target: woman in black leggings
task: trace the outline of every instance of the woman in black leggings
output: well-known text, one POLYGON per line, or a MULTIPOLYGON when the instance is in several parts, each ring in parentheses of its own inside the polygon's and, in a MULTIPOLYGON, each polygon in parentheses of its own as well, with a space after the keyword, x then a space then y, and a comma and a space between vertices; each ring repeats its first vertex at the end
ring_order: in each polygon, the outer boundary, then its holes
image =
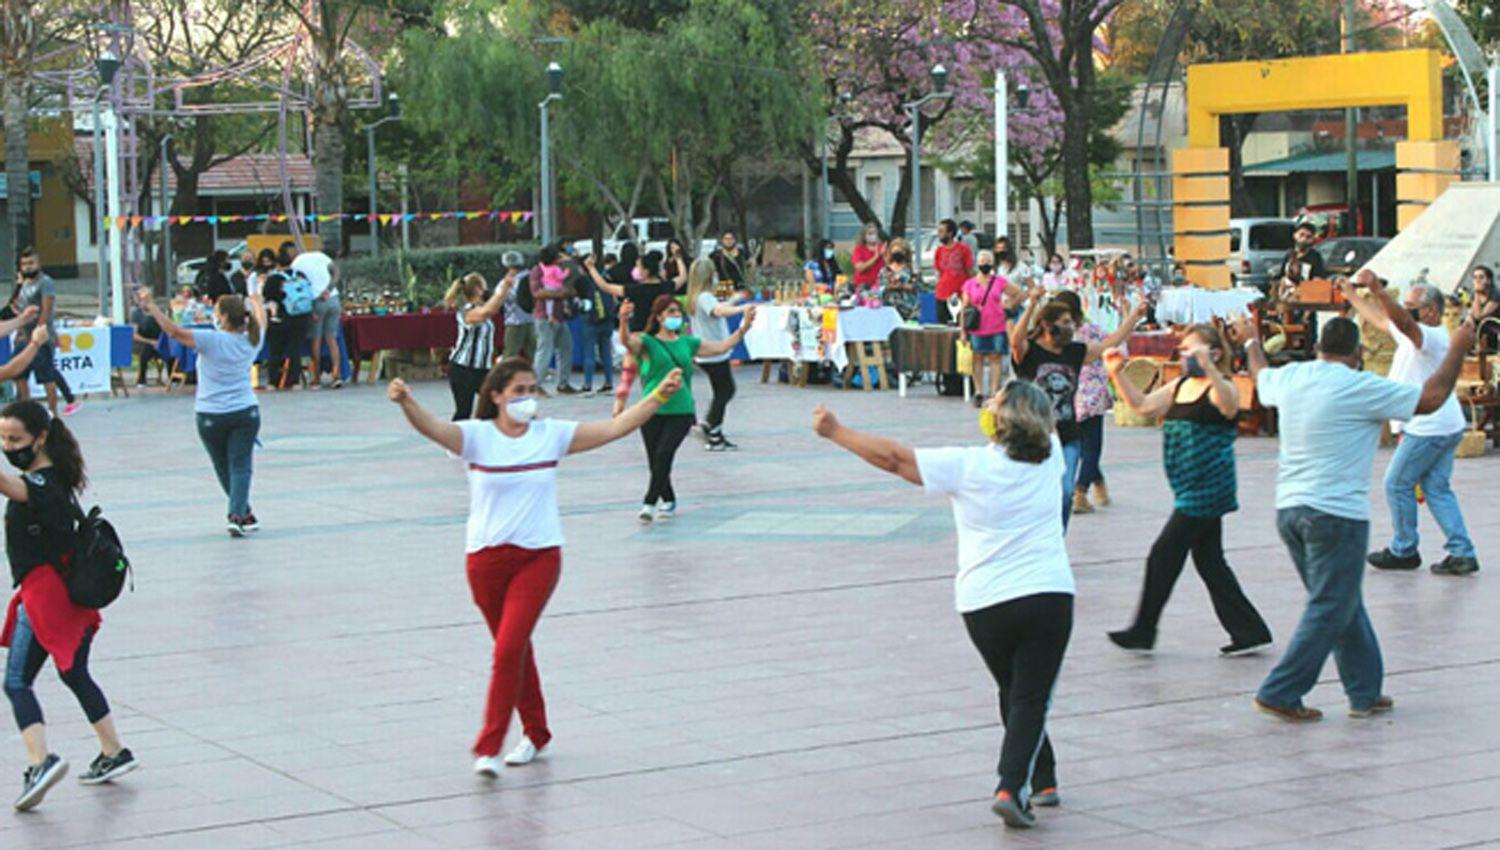
POLYGON ((487 283, 482 275, 472 272, 453 282, 444 299, 446 307, 455 311, 458 327, 456 340, 449 357, 449 382, 455 405, 452 421, 466 420, 471 416, 476 395, 489 371, 495 364, 494 328, 493 320, 499 315, 508 296, 516 281, 515 270, 509 270, 501 284, 490 297, 486 300, 487 283))
POLYGON ((90 675, 88 665, 91 642, 102 621, 97 610, 73 604, 58 569, 73 536, 76 496, 87 482, 79 445, 65 425, 35 401, 18 401, 0 410, 0 442, 7 460, 20 473, 0 472, 0 491, 8 500, 5 517, 7 555, 17 592, 10 603, 0 635, 0 644, 9 647, 3 682, 28 756, 22 792, 14 804, 18 811, 32 810, 67 772, 67 761, 48 750, 43 715, 32 686, 47 658, 52 656, 63 682, 73 692, 97 736, 101 752, 79 780, 85 784, 102 784, 137 767, 131 752, 121 745, 105 696, 90 675))
POLYGON ((731 351, 742 339, 754 320, 754 308, 748 310, 740 328, 723 340, 711 341, 685 335, 683 310, 674 296, 665 293, 655 299, 643 333, 632 333, 629 328, 635 305, 629 300, 622 302, 619 315, 621 340, 640 364, 643 397, 657 394, 659 384, 675 369, 683 371, 683 388, 669 399, 657 398, 661 405, 642 430, 651 477, 638 517, 644 523, 669 519, 675 515, 677 500, 671 481, 671 472, 676 453, 695 420, 695 407, 691 389, 691 366, 695 356, 710 357, 731 351))
POLYGON ((1064 454, 1054 431, 1053 408, 1048 396, 1032 383, 1012 380, 982 409, 981 428, 989 439, 985 445, 918 450, 887 439, 846 428, 821 405, 814 413, 814 431, 869 463, 952 501, 958 534, 958 570, 955 582, 956 604, 971 639, 998 686, 1000 715, 1005 728, 998 765, 999 780, 990 809, 1011 827, 1030 827, 1036 822, 1031 807, 1059 805, 1055 758, 1045 727, 1046 714, 1071 632, 1074 586, 1058 507, 1063 495, 1064 454))
MULTIPOLYGON (((727 303, 719 300, 714 294, 715 272, 712 261, 702 258, 693 262, 688 274, 687 304, 692 313, 693 332, 706 341, 722 341, 731 337, 727 317, 746 314, 751 305, 739 303, 744 293, 738 293, 727 303)), ((715 355, 699 355, 695 362, 708 375, 714 395, 702 426, 708 451, 736 450, 736 445, 725 437, 722 427, 727 406, 736 392, 731 363, 731 350, 715 355)))

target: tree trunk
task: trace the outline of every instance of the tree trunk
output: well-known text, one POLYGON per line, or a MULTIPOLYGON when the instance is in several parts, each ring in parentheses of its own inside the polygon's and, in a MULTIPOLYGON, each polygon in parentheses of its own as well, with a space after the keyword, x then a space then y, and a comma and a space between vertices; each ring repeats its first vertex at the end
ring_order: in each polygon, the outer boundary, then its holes
POLYGON ((1038 189, 1031 194, 1031 198, 1035 201, 1040 223, 1040 234, 1043 247, 1050 261, 1050 255, 1057 252, 1057 220, 1058 204, 1054 201, 1053 212, 1048 212, 1046 195, 1038 189))
MULTIPOLYGON (((894 203, 892 207, 891 220, 889 224, 889 234, 891 238, 907 237, 908 216, 908 208, 911 201, 911 190, 910 157, 908 152, 905 164, 901 167, 899 183, 894 203)), ((921 245, 911 245, 914 255, 919 255, 921 251, 921 245)))
POLYGON ((326 116, 316 124, 314 146, 314 179, 318 214, 335 216, 327 221, 319 221, 319 230, 324 252, 333 257, 342 256, 344 249, 344 231, 342 218, 338 216, 343 209, 343 168, 345 145, 336 117, 326 116))
POLYGON ((1068 244, 1070 249, 1090 249, 1094 247, 1092 224, 1092 191, 1089 161, 1089 118, 1086 94, 1079 92, 1079 103, 1073 104, 1071 109, 1065 108, 1062 144, 1063 160, 1062 164, 1064 191, 1068 229, 1068 244))
POLYGON ((1257 215, 1254 200, 1249 193, 1244 170, 1243 153, 1243 145, 1258 118, 1257 113, 1221 117, 1221 133, 1229 152, 1231 215, 1237 217, 1247 217, 1257 215))
POLYGON ((5 145, 5 168, 8 180, 7 193, 7 213, 10 235, 7 255, 0 258, 0 268, 8 272, 15 269, 20 250, 32 244, 30 183, 29 178, 29 139, 27 123, 27 84, 23 76, 8 73, 3 80, 3 97, 5 145))

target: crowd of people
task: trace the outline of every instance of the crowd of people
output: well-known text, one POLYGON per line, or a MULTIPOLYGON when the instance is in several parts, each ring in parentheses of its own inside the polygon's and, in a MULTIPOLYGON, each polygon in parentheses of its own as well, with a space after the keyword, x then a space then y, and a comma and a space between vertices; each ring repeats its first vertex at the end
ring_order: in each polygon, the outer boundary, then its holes
MULTIPOLYGON (((1318 720, 1322 712, 1304 703, 1329 655, 1334 655, 1352 718, 1389 713, 1379 642, 1362 601, 1363 568, 1416 569, 1418 489, 1444 532, 1448 556, 1432 572, 1468 576, 1480 567, 1449 477, 1464 421, 1453 390, 1481 323, 1497 312, 1491 271, 1476 269, 1472 307, 1452 334, 1442 328, 1446 297, 1432 286, 1412 286, 1398 302, 1368 270, 1339 285, 1360 319, 1397 339, 1397 356, 1388 379, 1362 371, 1360 327, 1343 316, 1324 323, 1313 360, 1271 367, 1253 319, 1179 328, 1181 376, 1146 395, 1124 376, 1123 344, 1149 310, 1151 294, 1128 259, 1109 283, 1121 295, 1122 321, 1108 333, 1090 320, 1060 256, 1040 276, 1023 273, 1005 239, 977 252, 963 227, 944 221, 937 251, 938 299, 980 361, 987 391, 979 395, 981 441, 974 445, 922 449, 848 427, 821 405, 812 413, 814 434, 951 504, 957 533, 956 609, 998 692, 1003 732, 991 809, 1012 828, 1033 826, 1036 807, 1060 805, 1057 759, 1045 720, 1072 634, 1075 585, 1065 541, 1071 517, 1111 502, 1103 471, 1103 419, 1114 400, 1162 422, 1163 466, 1174 504, 1146 558, 1140 601, 1130 626, 1106 636, 1123 650, 1151 651, 1174 584, 1190 554, 1229 640, 1218 652, 1226 656, 1265 651, 1272 631, 1244 591, 1224 555, 1223 518, 1238 509, 1235 446, 1244 399, 1232 376, 1241 361, 1262 404, 1278 409, 1277 527, 1308 598, 1288 646, 1252 699, 1254 709, 1294 723, 1318 720), (1384 549, 1369 551, 1369 476, 1385 422, 1401 435, 1384 483, 1395 535, 1384 549)), ((723 425, 736 388, 728 357, 755 321, 756 308, 742 293, 750 255, 727 233, 711 256, 690 260, 678 242, 663 253, 626 246, 618 256, 576 258, 564 245, 545 246, 533 265, 512 252, 497 286, 472 273, 455 280, 444 298, 458 325, 448 375, 454 410, 447 418, 425 409, 398 378, 386 390, 413 429, 465 464, 471 494, 464 546, 469 588, 495 643, 481 728, 472 747, 475 774, 489 778, 538 758, 553 741, 531 636, 561 575, 563 537, 556 486, 560 461, 640 431, 648 480, 638 518, 651 524, 675 517, 674 457, 695 425, 711 451, 733 449, 723 425), (552 394, 573 395, 570 322, 578 317, 587 336, 582 392, 593 393, 597 367, 614 402, 609 416, 585 424, 543 416, 544 383, 555 373, 552 394), (691 377, 702 369, 713 395, 700 420, 691 377), (520 741, 501 757, 513 713, 522 720, 520 741), (625 354, 615 382, 616 337, 625 354), (737 293, 721 298, 721 280, 737 293)), ((81 447, 55 411, 25 398, 0 410, 0 444, 16 473, 0 473, 6 507, 6 547, 16 588, 0 639, 9 649, 4 683, 28 756, 18 811, 35 807, 68 769, 49 748, 32 682, 50 656, 94 728, 101 749, 81 781, 105 783, 135 768, 87 662, 101 617, 70 599, 62 581, 85 474, 81 447)), ((312 386, 321 384, 319 346, 336 346, 338 269, 326 255, 286 247, 229 265, 225 256, 207 274, 211 327, 202 327, 196 290, 164 311, 147 288, 137 293, 136 341, 151 348, 162 335, 197 353, 196 427, 227 502, 227 531, 242 538, 260 529, 249 495, 261 415, 251 367, 269 346, 271 386, 295 385, 304 344, 313 350, 312 386)), ((49 345, 52 302, 32 258, 0 332, 17 332, 27 343, 0 371, 0 380, 36 370, 49 345)), ((852 254, 854 285, 896 293, 917 289, 907 247, 867 228, 852 254)), ((843 274, 827 244, 803 268, 815 284, 843 274)))

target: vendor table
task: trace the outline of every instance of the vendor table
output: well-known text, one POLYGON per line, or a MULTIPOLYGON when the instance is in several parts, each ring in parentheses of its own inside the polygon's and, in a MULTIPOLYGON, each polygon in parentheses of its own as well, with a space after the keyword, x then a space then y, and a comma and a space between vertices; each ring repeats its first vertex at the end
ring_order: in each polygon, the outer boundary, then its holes
POLYGON ((358 382, 358 365, 367 358, 371 361, 366 380, 373 382, 378 378, 387 350, 430 350, 451 348, 457 337, 457 320, 452 312, 435 312, 431 313, 345 315, 341 323, 341 329, 354 364, 354 380, 358 382))
POLYGON ((1171 331, 1161 330, 1131 333, 1127 341, 1127 350, 1131 357, 1171 358, 1175 356, 1181 339, 1171 331))
MULTIPOLYGON (((838 309, 834 307, 818 309, 783 305, 762 305, 757 306, 757 319, 743 341, 749 358, 767 361, 763 369, 762 382, 768 380, 771 361, 788 361, 794 364, 830 360, 838 370, 847 374, 851 366, 849 347, 853 346, 854 366, 860 369, 874 368, 882 386, 890 386, 884 368, 887 340, 901 324, 899 312, 890 307, 838 310, 833 341, 823 342, 821 314, 823 309, 838 309)), ((866 375, 861 384, 868 390, 873 382, 866 375)))
MULTIPOLYGON (((898 389, 901 396, 906 396, 906 375, 913 372, 952 373, 956 371, 956 345, 960 338, 959 330, 950 326, 930 324, 917 327, 905 326, 897 329, 891 337, 894 366, 898 374, 898 389)), ((964 383, 967 399, 969 383, 966 379, 964 383)))

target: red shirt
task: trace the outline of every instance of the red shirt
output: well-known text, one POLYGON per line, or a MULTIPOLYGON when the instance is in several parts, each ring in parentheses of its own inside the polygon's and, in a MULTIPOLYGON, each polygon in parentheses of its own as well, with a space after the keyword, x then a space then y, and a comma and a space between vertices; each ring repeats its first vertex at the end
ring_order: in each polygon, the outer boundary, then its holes
POLYGON ((853 282, 856 287, 873 287, 877 285, 879 274, 884 265, 882 253, 884 245, 872 248, 861 242, 853 248, 851 257, 856 269, 853 275, 853 282), (858 270, 858 265, 868 261, 873 258, 877 258, 873 264, 863 271, 858 270))
POLYGON ((940 300, 946 300, 951 296, 959 292, 974 268, 973 251, 965 244, 956 240, 950 244, 938 246, 935 253, 934 264, 939 274, 935 296, 940 300))

